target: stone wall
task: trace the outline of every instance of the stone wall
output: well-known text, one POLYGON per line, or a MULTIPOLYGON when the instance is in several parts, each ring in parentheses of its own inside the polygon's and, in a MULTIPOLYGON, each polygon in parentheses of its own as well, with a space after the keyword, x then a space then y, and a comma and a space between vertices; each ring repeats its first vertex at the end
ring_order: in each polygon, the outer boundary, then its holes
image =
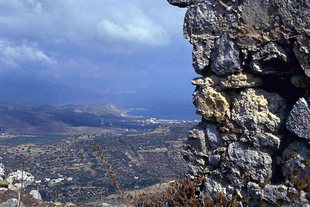
POLYGON ((170 4, 181 7, 187 7, 184 23, 184 36, 193 46, 193 66, 195 70, 201 77, 195 78, 192 82, 196 87, 193 97, 193 102, 197 109, 197 114, 203 116, 200 124, 190 131, 184 157, 189 163, 191 169, 190 176, 201 176, 205 178, 199 189, 202 197, 206 194, 214 198, 220 193, 229 198, 237 198, 239 206, 275 206, 279 205, 296 206, 308 206, 310 198, 310 57, 310 0, 167 0, 170 4))

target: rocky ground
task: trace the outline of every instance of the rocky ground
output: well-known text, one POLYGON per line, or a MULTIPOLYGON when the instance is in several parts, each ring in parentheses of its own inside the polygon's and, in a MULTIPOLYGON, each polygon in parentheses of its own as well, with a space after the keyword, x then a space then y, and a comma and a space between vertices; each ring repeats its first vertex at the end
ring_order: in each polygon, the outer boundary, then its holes
POLYGON ((4 165, 0 163, 0 207, 17 207, 15 206, 23 207, 36 207, 40 206, 45 207, 65 207, 76 206, 76 205, 68 203, 51 202, 47 202, 43 201, 39 191, 29 186, 37 182, 32 174, 28 172, 20 170, 15 171, 10 173, 6 173, 6 170, 4 165))

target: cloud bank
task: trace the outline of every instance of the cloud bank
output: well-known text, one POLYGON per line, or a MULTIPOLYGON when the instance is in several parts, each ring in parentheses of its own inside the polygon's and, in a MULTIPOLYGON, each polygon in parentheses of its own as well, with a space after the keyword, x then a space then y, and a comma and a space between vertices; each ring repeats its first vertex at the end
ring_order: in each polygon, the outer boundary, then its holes
POLYGON ((0 39, 0 66, 3 68, 9 68, 17 69, 22 68, 25 64, 29 64, 30 63, 49 67, 57 62, 54 60, 46 54, 41 50, 38 47, 35 43, 29 43, 25 42, 21 44, 17 44, 8 40, 4 39, 0 39))
POLYGON ((0 20, 1 34, 5 36, 15 36, 27 38, 42 39, 48 39, 58 42, 72 41, 76 43, 88 41, 99 40, 103 43, 115 44, 122 43, 138 44, 150 46, 162 46, 169 43, 169 35, 163 26, 155 23, 154 17, 147 14, 150 9, 146 7, 142 7, 141 1, 133 0, 129 1, 119 0, 58 0, 0 0, 0 20))

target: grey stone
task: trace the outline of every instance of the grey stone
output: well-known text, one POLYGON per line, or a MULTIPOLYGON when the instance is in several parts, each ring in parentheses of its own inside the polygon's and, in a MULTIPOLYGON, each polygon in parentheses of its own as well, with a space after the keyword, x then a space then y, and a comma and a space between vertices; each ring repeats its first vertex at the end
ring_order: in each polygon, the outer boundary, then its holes
POLYGON ((306 98, 300 98, 293 107, 292 111, 291 111, 288 119, 286 125, 287 129, 301 138, 310 139, 310 110, 309 105, 305 99, 306 98))
POLYGON ((310 49, 309 44, 310 46, 310 39, 308 35, 302 34, 303 35, 299 35, 296 39, 296 41, 294 44, 293 50, 296 57, 300 65, 304 71, 307 77, 310 77, 310 49))
POLYGON ((232 23, 236 17, 234 13, 227 12, 225 8, 214 1, 203 1, 198 4, 196 3, 189 7, 186 13, 184 23, 184 34, 185 38, 189 40, 193 45, 193 66, 196 72, 200 74, 203 74, 207 72, 207 66, 209 65, 211 52, 214 47, 214 40, 223 34, 221 27, 225 25, 227 27, 232 27, 232 23), (215 5, 217 9, 213 9, 215 5))
POLYGON ((172 5, 177 6, 182 8, 187 7, 195 3, 201 2, 204 0, 166 0, 172 5))
POLYGON ((292 31, 296 31, 299 33, 305 33, 310 36, 310 12, 309 14, 310 6, 310 1, 308 0, 299 1, 301 0, 274 0, 278 8, 278 12, 281 18, 281 20, 283 24, 287 29, 288 30, 292 31))
POLYGON ((222 139, 228 143, 234 142, 238 140, 238 136, 236 134, 232 133, 222 133, 222 139))
POLYGON ((222 147, 224 146, 220 133, 219 133, 217 128, 216 125, 212 124, 207 124, 205 131, 206 139, 206 143, 209 148, 209 150, 214 150, 220 147, 222 147))
POLYGON ((193 62, 192 64, 194 69, 195 69, 195 72, 202 75, 206 73, 207 71, 207 66, 208 66, 210 62, 211 48, 213 48, 213 43, 208 42, 198 41, 193 46, 192 56, 193 62))
POLYGON ((240 189, 246 186, 247 182, 247 178, 244 177, 244 173, 242 172, 243 170, 236 166, 234 166, 230 168, 225 172, 228 173, 224 176, 229 180, 230 185, 231 185, 236 189, 240 189))
POLYGON ((246 190, 243 190, 242 194, 243 198, 245 198, 249 200, 249 206, 259 206, 259 205, 261 202, 262 190, 260 186, 256 183, 252 182, 248 182, 247 185, 246 190))
POLYGON ((262 147, 268 149, 278 149, 280 146, 281 139, 277 136, 271 133, 264 132, 250 131, 245 131, 245 133, 240 137, 240 141, 243 142, 250 142, 253 146, 258 147, 262 147))
POLYGON ((240 50, 234 40, 231 39, 227 34, 228 33, 224 33, 220 38, 215 41, 215 45, 214 48, 212 52, 211 59, 212 64, 211 65, 211 70, 218 75, 229 75, 242 70, 240 64, 241 63, 240 56, 240 50))
POLYGON ((25 207, 23 203, 18 201, 18 200, 14 198, 10 198, 12 199, 9 199, 5 202, 3 207, 17 207, 17 206, 21 207, 25 207))
POLYGON ((305 191, 301 190, 300 191, 292 187, 289 187, 287 193, 288 193, 287 195, 290 199, 290 203, 286 206, 299 206, 308 207, 310 206, 310 202, 308 198, 307 197, 307 193, 305 191))
MULTIPOLYGON (((237 17, 235 13, 229 11, 229 8, 221 4, 217 1, 213 0, 204 0, 199 3, 196 3, 189 7, 185 15, 184 24, 184 34, 185 38, 189 40, 192 44, 200 40, 212 41, 216 39, 224 33, 224 27, 226 31, 230 30, 232 31, 235 30, 237 17)), ((239 4, 236 0, 234 4, 239 4)))
POLYGON ((262 198, 270 204, 274 205, 272 206, 276 206, 279 204, 279 200, 281 200, 281 202, 285 202, 282 204, 288 204, 290 203, 290 199, 287 196, 287 187, 284 185, 266 185, 263 189, 262 198))
POLYGON ((223 182, 220 181, 220 179, 217 179, 213 177, 206 177, 205 182, 205 190, 206 195, 210 196, 212 200, 216 198, 221 194, 225 196, 229 196, 231 195, 233 191, 232 187, 230 188, 229 189, 228 185, 223 182))
POLYGON ((31 173, 24 171, 18 170, 14 172, 12 172, 7 176, 6 180, 10 183, 10 187, 8 187, 13 189, 16 188, 18 189, 25 188, 30 185, 34 183, 34 177, 31 173))
POLYGON ((220 165, 221 160, 221 156, 219 155, 210 155, 208 159, 208 164, 212 165, 214 167, 219 167, 220 165))
POLYGON ((268 61, 275 60, 282 60, 283 62, 287 62, 288 58, 288 57, 284 49, 275 43, 271 42, 266 45, 260 50, 253 55, 252 58, 251 67, 253 71, 257 73, 268 74, 278 74, 287 73, 287 71, 283 71, 282 68, 276 68, 264 67, 264 63, 268 61))
POLYGON ((8 188, 2 187, 0 187, 0 191, 8 191, 8 188))
POLYGON ((187 145, 188 143, 191 147, 191 148, 196 150, 200 152, 207 152, 206 145, 205 139, 206 139, 204 130, 202 128, 198 127, 191 129, 188 136, 187 145))
POLYGON ((201 172, 204 172, 204 168, 203 167, 196 164, 195 161, 195 159, 192 165, 190 161, 188 165, 190 173, 195 176, 201 175, 201 172))
POLYGON ((300 201, 295 202, 299 205, 296 206, 302 206, 309 207, 310 205, 310 201, 308 197, 307 198, 307 193, 305 191, 301 190, 300 193, 301 197, 300 195, 300 201))
POLYGON ((293 85, 297 88, 310 88, 310 78, 305 77, 301 75, 295 75, 297 76, 292 76, 290 80, 293 85))
MULTIPOLYGON (((98 207, 112 207, 112 205, 107 203, 100 203, 98 207)), ((115 204, 114 206, 116 206, 115 204)), ((127 207, 127 206, 126 205, 126 207, 127 207)))
POLYGON ((306 75, 310 78, 310 43, 309 39, 310 31, 310 15, 309 11, 310 7, 310 1, 308 0, 301 1, 297 0, 273 0, 278 8, 278 13, 284 28, 285 28, 284 37, 288 39, 295 35, 297 40, 294 46, 294 52, 301 66, 304 70, 306 75), (296 32, 299 34, 296 36, 296 32))
POLYGON ((288 179, 293 177, 291 176, 297 176, 295 177, 297 178, 292 181, 296 183, 300 181, 305 182, 310 179, 310 149, 308 145, 303 142, 299 141, 296 141, 288 146, 283 153, 282 157, 284 165, 283 166, 283 175, 288 178, 288 179))
MULTIPOLYGON (((280 20, 277 16, 276 9, 274 6, 273 0, 269 1, 263 0, 244 0, 238 7, 234 12, 236 12, 240 18, 239 21, 235 21, 238 23, 237 40, 239 46, 246 49, 250 51, 256 51, 260 50, 262 46, 266 45, 268 42, 275 41, 281 39, 281 31, 275 26, 280 24, 280 20)), ((230 31, 230 33, 234 33, 234 31, 230 31)))
POLYGON ((233 143, 228 146, 228 155, 231 161, 232 161, 243 170, 243 171, 248 173, 252 179, 258 182, 263 183, 267 183, 271 178, 272 172, 271 168, 272 160, 270 156, 266 153, 245 145, 239 142, 235 142, 237 143, 233 143))
POLYGON ((306 159, 310 158, 310 149, 308 145, 304 142, 299 140, 292 143, 285 149, 282 156, 284 160, 287 160, 292 158, 298 156, 304 159, 306 159), (295 152, 297 153, 296 156, 292 155, 293 152, 295 152))
POLYGON ((0 164, 0 181, 4 179, 3 178, 5 177, 5 168, 3 164, 1 162, 0 164))
POLYGON ((35 190, 31 190, 29 193, 29 195, 30 195, 34 196, 32 197, 38 200, 42 200, 41 193, 40 195, 39 191, 35 190))

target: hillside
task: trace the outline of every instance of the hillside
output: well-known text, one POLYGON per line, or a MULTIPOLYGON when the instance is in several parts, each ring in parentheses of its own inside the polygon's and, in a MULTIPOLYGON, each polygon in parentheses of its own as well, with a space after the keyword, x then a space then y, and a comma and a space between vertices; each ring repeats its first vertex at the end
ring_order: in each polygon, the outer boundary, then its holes
POLYGON ((40 180, 40 185, 32 188, 39 187, 39 190, 44 200, 50 201, 73 202, 77 203, 89 201, 94 201, 105 196, 115 193, 115 189, 111 184, 106 171, 101 163, 97 160, 92 148, 92 144, 99 144, 103 149, 106 157, 112 166, 122 186, 126 190, 133 190, 142 188, 159 183, 173 180, 184 175, 187 170, 187 166, 181 155, 182 147, 188 131, 192 126, 191 124, 171 124, 171 125, 147 132, 115 134, 110 133, 91 136, 88 135, 67 137, 62 140, 55 140, 51 143, 48 138, 38 135, 39 143, 31 143, 33 140, 11 138, 4 141, 0 141, 0 160, 6 167, 8 173, 20 168, 31 173, 38 180, 40 180))
MULTIPOLYGON (((125 110, 120 109, 113 105, 100 106, 96 105, 67 105, 61 106, 28 104, 8 103, 0 103, 0 133, 17 134, 27 134, 50 133, 69 133, 74 134, 103 132, 105 129, 130 128, 131 122, 136 122, 138 118, 127 114, 125 110)), ((139 118, 140 120, 145 118, 139 118)))

